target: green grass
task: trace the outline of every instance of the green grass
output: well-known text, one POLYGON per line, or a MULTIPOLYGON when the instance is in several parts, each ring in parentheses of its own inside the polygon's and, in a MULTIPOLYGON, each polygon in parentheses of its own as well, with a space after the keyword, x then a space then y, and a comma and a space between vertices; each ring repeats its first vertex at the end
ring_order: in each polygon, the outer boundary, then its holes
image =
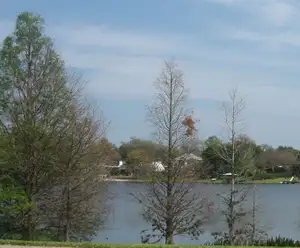
POLYGON ((277 184, 283 181, 286 181, 290 179, 284 178, 275 178, 273 179, 257 180, 250 181, 252 182, 250 183, 265 184, 277 184))
MULTIPOLYGON (((138 244, 111 244, 95 243, 89 242, 91 243, 81 242, 83 243, 67 242, 56 242, 34 241, 29 241, 9 240, 0 240, 0 246, 3 245, 29 246, 53 247, 68 247, 97 248, 164 248, 168 247, 181 248, 198 248, 202 247, 211 248, 221 248, 231 247, 229 246, 219 246, 187 245, 160 245, 138 244)), ((241 246, 241 248, 247 248, 247 246, 241 246)), ((235 246, 235 248, 239 248, 239 246, 235 246)), ((262 247, 256 247, 259 248, 264 248, 262 247)))
MULTIPOLYGON (((251 184, 279 184, 281 181, 288 180, 284 178, 275 178, 277 179, 273 179, 257 180, 252 180, 246 181, 246 183, 251 184)), ((212 183, 212 181, 208 179, 200 179, 195 181, 198 181, 196 182, 208 183, 212 183)), ((224 181, 222 180, 217 180, 213 182, 217 183, 221 183, 224 181)))

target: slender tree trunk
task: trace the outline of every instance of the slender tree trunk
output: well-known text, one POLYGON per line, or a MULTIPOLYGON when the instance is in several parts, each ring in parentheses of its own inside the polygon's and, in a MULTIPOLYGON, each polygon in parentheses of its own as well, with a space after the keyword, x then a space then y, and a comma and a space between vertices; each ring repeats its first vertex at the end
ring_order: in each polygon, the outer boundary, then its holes
MULTIPOLYGON (((172 203, 171 199, 172 195, 172 184, 171 184, 169 175, 168 176, 167 195, 167 211, 166 226, 166 230, 165 243, 168 244, 173 244, 173 224, 172 207, 172 203)), ((169 174, 170 174, 169 171, 171 169, 168 169, 168 174, 169 174)), ((170 162, 168 166, 171 164, 170 162)))
MULTIPOLYGON (((23 240, 29 241, 34 239, 33 235, 34 231, 34 227, 32 221, 32 209, 30 208, 27 213, 26 219, 25 222, 26 223, 24 227, 23 225, 23 240)), ((33 201, 29 201, 29 204, 33 203, 31 202, 33 201)))
POLYGON ((234 117, 235 109, 235 102, 233 102, 233 104, 232 108, 233 108, 231 124, 231 147, 232 151, 231 164, 231 180, 230 199, 230 205, 229 203, 230 209, 230 215, 229 232, 230 246, 234 245, 234 222, 233 218, 234 214, 234 201, 235 181, 235 115, 234 117))
POLYGON ((256 204, 256 188, 254 185, 253 190, 253 197, 252 214, 252 231, 251 240, 251 244, 254 245, 256 232, 256 204))
POLYGON ((167 209, 166 228, 166 232, 165 243, 168 244, 173 244, 173 226, 172 205, 172 200, 171 202, 172 196, 172 188, 173 186, 171 181, 172 177, 172 147, 172 123, 173 117, 172 113, 173 99, 173 90, 172 92, 173 84, 173 80, 171 75, 170 84, 170 88, 169 109, 169 120, 168 149, 168 160, 167 181, 167 209))
POLYGON ((70 236, 69 233, 69 221, 67 221, 65 226, 64 237, 64 242, 69 242, 70 238, 68 237, 70 236))
POLYGON ((233 246, 234 242, 234 222, 233 218, 234 212, 234 207, 233 200, 234 202, 233 192, 234 188, 233 190, 233 184, 231 184, 230 202, 229 205, 230 211, 229 209, 230 213, 230 215, 228 225, 229 237, 230 245, 233 246))
POLYGON ((34 240, 34 227, 32 221, 32 214, 31 212, 28 218, 29 225, 28 229, 29 233, 28 238, 30 240, 34 240))
MULTIPOLYGON (((31 145, 31 149, 29 152, 31 156, 29 159, 27 168, 33 168, 32 171, 28 171, 27 184, 29 184, 27 194, 28 198, 28 202, 30 206, 27 216, 27 228, 25 236, 26 236, 26 240, 34 240, 34 234, 35 228, 33 222, 33 209, 34 202, 32 198, 35 190, 36 190, 36 180, 35 171, 36 155, 33 144, 29 144, 31 145)), ((35 112, 33 100, 33 94, 32 89, 33 85, 32 66, 33 62, 32 61, 32 47, 29 40, 29 44, 27 46, 27 53, 26 57, 27 67, 27 79, 25 104, 26 105, 25 120, 30 127, 33 127, 35 124, 35 119, 34 114, 35 112)))
POLYGON ((169 230, 167 230, 165 242, 165 244, 170 244, 168 245, 174 244, 173 235, 172 230, 169 234, 168 231, 169 230))
POLYGON ((68 182, 67 190, 67 194, 66 211, 66 219, 64 235, 64 241, 67 242, 70 240, 70 183, 68 182))

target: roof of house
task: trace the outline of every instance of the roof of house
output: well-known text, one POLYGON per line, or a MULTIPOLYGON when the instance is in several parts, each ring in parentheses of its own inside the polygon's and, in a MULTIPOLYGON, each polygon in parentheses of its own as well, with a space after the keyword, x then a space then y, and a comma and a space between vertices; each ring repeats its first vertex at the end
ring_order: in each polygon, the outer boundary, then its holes
POLYGON ((176 158, 177 162, 179 160, 193 160, 202 161, 202 158, 197 156, 192 153, 186 153, 176 158))
MULTIPOLYGON (((223 174, 223 176, 232 176, 232 174, 233 173, 230 172, 228 173, 223 174)), ((234 175, 236 176, 238 174, 233 174, 234 175)))
POLYGON ((163 164, 161 163, 163 162, 157 161, 153 162, 152 161, 152 165, 156 171, 160 171, 160 172, 165 170, 165 168, 163 164))

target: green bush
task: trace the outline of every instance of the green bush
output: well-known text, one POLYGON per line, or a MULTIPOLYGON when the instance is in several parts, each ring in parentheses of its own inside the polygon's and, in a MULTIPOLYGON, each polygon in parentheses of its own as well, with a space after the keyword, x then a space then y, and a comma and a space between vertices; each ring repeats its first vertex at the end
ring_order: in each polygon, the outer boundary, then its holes
POLYGON ((254 246, 274 247, 300 247, 300 241, 285 237, 277 236, 276 237, 272 237, 267 239, 268 240, 259 240, 255 241, 254 246))
POLYGON ((111 168, 109 172, 111 176, 115 176, 120 175, 120 171, 119 168, 111 168))
POLYGON ((257 175, 256 175, 254 179, 256 180, 269 179, 284 178, 288 178, 292 177, 292 173, 289 171, 285 171, 287 172, 275 173, 271 173, 263 172, 257 175))
POLYGON ((270 246, 287 247, 300 247, 300 241, 294 240, 293 239, 279 236, 275 237, 273 237, 267 240, 265 244, 266 246, 270 246))

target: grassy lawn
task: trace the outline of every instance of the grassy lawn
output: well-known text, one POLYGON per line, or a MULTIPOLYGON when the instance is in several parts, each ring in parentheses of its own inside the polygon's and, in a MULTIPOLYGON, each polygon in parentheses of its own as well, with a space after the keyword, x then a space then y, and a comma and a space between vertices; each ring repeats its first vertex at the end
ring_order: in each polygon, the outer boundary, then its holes
MULTIPOLYGON (((276 179, 272 179, 256 180, 251 180, 247 181, 247 183, 252 184, 280 184, 280 182, 290 180, 286 178, 274 178, 276 179)), ((212 181, 208 179, 201 179, 203 180, 199 179, 201 180, 197 180, 197 182, 200 182, 207 183, 212 181)), ((215 183, 221 183, 224 181, 220 180, 216 180, 215 183)))
POLYGON ((276 178, 274 179, 257 180, 254 180, 249 183, 266 184, 277 184, 283 181, 287 181, 290 179, 284 178, 276 178))

